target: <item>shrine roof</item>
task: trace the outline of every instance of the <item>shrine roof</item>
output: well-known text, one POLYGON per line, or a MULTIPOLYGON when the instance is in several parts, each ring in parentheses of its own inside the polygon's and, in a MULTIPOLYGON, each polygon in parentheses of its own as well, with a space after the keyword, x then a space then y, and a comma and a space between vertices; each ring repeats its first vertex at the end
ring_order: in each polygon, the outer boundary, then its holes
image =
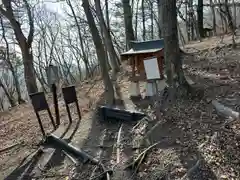
POLYGON ((123 55, 132 55, 148 53, 154 53, 163 49, 164 47, 164 43, 163 39, 158 39, 160 40, 143 41, 142 42, 136 41, 132 41, 131 43, 132 47, 133 48, 128 51, 121 54, 121 55, 125 56, 123 55))

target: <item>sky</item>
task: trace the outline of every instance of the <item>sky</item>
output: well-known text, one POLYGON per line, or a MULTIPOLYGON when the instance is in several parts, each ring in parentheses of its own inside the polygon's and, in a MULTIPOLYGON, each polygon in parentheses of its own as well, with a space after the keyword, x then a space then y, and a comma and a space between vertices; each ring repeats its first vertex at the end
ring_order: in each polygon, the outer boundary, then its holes
POLYGON ((62 3, 61 2, 57 2, 57 0, 41 0, 42 3, 48 6, 46 7, 53 11, 59 13, 63 13, 62 8, 62 3))

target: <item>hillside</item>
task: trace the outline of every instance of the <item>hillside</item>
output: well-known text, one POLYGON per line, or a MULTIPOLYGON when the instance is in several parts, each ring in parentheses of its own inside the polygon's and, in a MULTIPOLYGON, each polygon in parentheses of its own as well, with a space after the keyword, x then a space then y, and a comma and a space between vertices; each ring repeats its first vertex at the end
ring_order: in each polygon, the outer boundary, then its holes
MULTIPOLYGON (((149 179, 197 179, 201 180, 208 179, 240 179, 240 147, 239 143, 240 135, 240 121, 235 121, 225 127, 228 118, 218 114, 211 102, 216 100, 235 111, 239 111, 240 103, 239 85, 240 77, 240 46, 233 50, 230 46, 231 36, 226 36, 221 44, 218 36, 199 42, 193 42, 183 48, 188 52, 194 54, 194 59, 184 61, 185 74, 204 90, 204 98, 193 98, 182 97, 179 93, 176 98, 163 113, 158 113, 156 108, 144 108, 140 102, 135 104, 128 99, 128 68, 124 65, 124 71, 119 74, 118 80, 119 94, 124 102, 120 108, 141 110, 151 117, 148 121, 144 120, 134 123, 101 123, 95 113, 96 106, 103 103, 102 97, 103 85, 99 76, 94 80, 83 82, 77 86, 78 99, 82 114, 82 118, 80 122, 74 109, 74 122, 63 138, 68 139, 76 146, 81 148, 95 158, 100 159, 105 166, 113 171, 111 179, 134 179, 149 179), (159 143, 146 153, 148 155, 136 167, 124 169, 127 165, 143 151, 154 143, 159 143), (144 147, 135 147, 135 143, 146 137, 149 141, 144 147), (116 145, 120 127, 122 127, 121 138, 121 145, 116 145), (119 159, 115 158, 120 154, 119 159), (120 153, 116 150, 120 148, 120 153)), ((88 164, 74 164, 72 159, 63 152, 56 152, 45 147, 38 156, 31 154, 38 149, 41 141, 41 133, 31 104, 27 103, 0 114, 0 166, 1 174, 0 179, 15 179, 20 176, 24 179, 93 179, 101 173, 97 166, 88 164)), ((64 103, 60 95, 59 102, 60 114, 62 125, 55 133, 60 136, 68 126, 68 119, 64 103)), ((41 117, 44 121, 44 127, 50 132, 52 127, 50 122, 47 118, 47 113, 43 112, 41 117)), ((51 95, 48 95, 48 102, 54 115, 51 95)), ((141 89, 144 94, 144 87, 142 83, 141 89)), ((240 43, 240 39, 238 37, 235 42, 240 43)))

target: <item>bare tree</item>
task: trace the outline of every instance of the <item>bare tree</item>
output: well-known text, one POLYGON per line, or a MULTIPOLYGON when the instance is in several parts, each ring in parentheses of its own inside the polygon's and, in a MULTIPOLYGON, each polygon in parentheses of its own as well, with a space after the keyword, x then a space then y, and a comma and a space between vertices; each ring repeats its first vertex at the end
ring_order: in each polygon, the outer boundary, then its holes
POLYGON ((102 76, 105 87, 106 98, 109 104, 113 104, 114 102, 114 91, 112 83, 109 76, 106 61, 105 52, 103 44, 94 20, 90 7, 88 0, 84 0, 82 5, 84 9, 84 11, 86 15, 89 26, 92 36, 96 50, 97 54, 101 69, 102 76))
MULTIPOLYGON (((5 43, 6 49, 4 50, 6 51, 1 54, 5 56, 2 58, 6 63, 8 67, 11 72, 14 79, 14 82, 17 94, 17 99, 19 104, 20 104, 25 102, 22 97, 21 92, 21 90, 19 80, 17 75, 15 71, 15 69, 11 60, 12 57, 14 61, 14 56, 10 57, 11 54, 10 53, 9 43, 6 36, 5 28, 4 26, 2 17, 0 17, 0 22, 2 30, 2 37, 5 43)), ((3 48, 2 51, 5 51, 3 50, 3 48)), ((8 98, 8 95, 7 96, 8 98)))
POLYGON ((198 30, 201 38, 205 37, 204 36, 204 32, 203 27, 204 29, 203 24, 203 0, 198 0, 197 11, 198 26, 198 30))
POLYGON ((132 13, 130 4, 129 0, 122 0, 124 15, 125 31, 126 36, 126 40, 127 48, 130 49, 131 47, 131 43, 129 42, 135 39, 134 36, 132 21, 132 13))
POLYGON ((153 6, 154 8, 153 3, 152 1, 148 1, 149 5, 150 13, 151 27, 151 39, 154 39, 154 20, 153 22, 154 18, 154 11, 153 6))
POLYGON ((216 15, 215 10, 213 4, 214 6, 213 1, 214 0, 210 0, 210 5, 213 18, 212 20, 213 28, 214 35, 216 35, 216 15))
POLYGON ((104 38, 105 46, 109 54, 110 59, 110 63, 112 67, 113 72, 115 73, 119 71, 119 66, 118 62, 120 61, 117 55, 113 45, 111 36, 109 32, 103 16, 102 10, 101 9, 100 0, 95 0, 96 12, 98 16, 100 22, 100 26, 103 32, 104 36, 104 38))
POLYGON ((27 1, 28 0, 23 0, 23 3, 26 9, 28 17, 29 29, 28 37, 27 38, 25 37, 22 28, 21 30, 21 25, 17 20, 14 14, 12 6, 12 1, 10 0, 2 0, 2 4, 0 7, 0 12, 4 17, 8 19, 13 29, 20 48, 21 50, 24 67, 24 75, 28 93, 33 93, 38 91, 34 69, 33 58, 32 50, 32 46, 34 31, 34 23, 30 5, 27 1))
POLYGON ((144 0, 142 0, 141 8, 142 12, 142 35, 144 42, 146 39, 146 32, 145 17, 145 13, 144 0))
POLYGON ((138 16, 139 4, 139 0, 136 1, 136 6, 135 19, 135 29, 134 27, 135 33, 134 35, 137 39, 138 32, 138 28, 137 30, 138 26, 138 16))
POLYGON ((168 82, 171 87, 175 86, 174 85, 173 79, 172 64, 174 64, 174 69, 177 75, 177 80, 180 85, 186 85, 186 80, 183 72, 182 65, 182 59, 178 57, 181 57, 180 52, 179 45, 178 37, 177 22, 177 21, 176 0, 163 0, 162 3, 162 15, 163 25, 164 45, 164 59, 166 59, 166 64, 167 72, 168 82))
POLYGON ((2 80, 3 79, 0 79, 0 86, 3 90, 5 94, 6 95, 9 102, 11 106, 12 107, 16 105, 14 101, 14 99, 9 92, 6 85, 5 86, 2 80))
POLYGON ((86 53, 85 52, 85 48, 83 43, 82 34, 79 22, 77 19, 77 17, 71 2, 72 1, 68 0, 66 1, 71 10, 72 14, 74 18, 75 23, 77 27, 78 35, 78 37, 80 41, 81 52, 83 61, 85 65, 86 71, 86 77, 88 77, 90 73, 89 66, 89 64, 86 53))
POLYGON ((158 20, 159 33, 158 31, 159 35, 159 38, 163 37, 162 36, 162 26, 161 28, 162 24, 162 14, 161 16, 162 12, 162 1, 161 0, 157 0, 158 12, 158 16, 159 22, 158 20))

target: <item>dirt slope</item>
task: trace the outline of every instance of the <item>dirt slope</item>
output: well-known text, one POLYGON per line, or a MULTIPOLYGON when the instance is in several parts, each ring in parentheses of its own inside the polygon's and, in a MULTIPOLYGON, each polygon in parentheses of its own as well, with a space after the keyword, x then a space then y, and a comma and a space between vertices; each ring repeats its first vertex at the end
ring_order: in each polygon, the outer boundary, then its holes
MULTIPOLYGON (((99 101, 104 87, 100 81, 96 81, 89 83, 83 83, 77 87, 78 97, 83 116, 82 120, 72 140, 75 145, 82 148, 93 156, 101 159, 104 164, 114 172, 113 179, 151 179, 157 180, 167 176, 171 179, 181 179, 188 171, 188 179, 197 179, 201 180, 208 179, 240 179, 240 157, 239 150, 240 125, 237 121, 226 130, 221 128, 226 119, 219 116, 211 105, 204 100, 183 98, 184 97, 178 96, 175 101, 159 119, 152 119, 149 123, 142 122, 136 127, 135 124, 123 124, 123 130, 121 140, 122 145, 121 150, 120 163, 116 164, 116 140, 120 124, 103 124, 99 122, 91 106, 99 101), (161 141, 161 143, 150 151, 144 162, 139 165, 139 171, 123 171, 130 158, 136 156, 147 147, 137 150, 132 148, 133 144, 137 136, 145 135, 157 122, 160 125, 150 134, 149 139, 150 143, 161 141), (189 170, 197 165, 193 171, 189 170), (137 128, 133 132, 133 126, 137 128), (90 87, 90 92, 86 95, 90 87), (133 172, 135 176, 131 176, 133 172), (119 174, 118 178, 115 175, 119 174)), ((202 42, 194 42, 184 47, 190 52, 198 49, 194 61, 185 61, 185 70, 188 75, 205 90, 204 98, 218 99, 221 102, 237 111, 239 110, 240 104, 240 96, 238 92, 240 88, 239 80, 240 80, 239 70, 240 49, 232 50, 228 45, 231 41, 231 36, 226 36, 220 49, 215 47, 219 45, 219 38, 206 39, 202 42)), ((2 173, 0 179, 8 176, 28 154, 36 149, 37 144, 41 138, 41 133, 39 129, 35 115, 30 104, 26 104, 21 106, 13 108, 9 111, 0 114, 0 150, 18 142, 23 142, 20 144, 8 151, 0 152, 0 169, 2 173)), ((64 179, 72 177, 79 179, 89 178, 94 170, 96 166, 77 166, 69 165, 69 160, 60 153, 53 159, 51 164, 45 171, 41 171, 44 175, 45 179, 64 179), (47 178, 46 174, 53 174, 52 177, 47 178)), ((150 116, 154 115, 154 109, 145 109, 127 99, 128 95, 128 87, 129 83, 127 74, 123 72, 118 83, 124 101, 124 105, 126 109, 134 108, 149 113, 150 116)), ((64 104, 60 97, 60 107, 61 117, 63 124, 67 125, 68 121, 64 104)), ((47 129, 51 130, 51 125, 47 120, 46 113, 43 113, 44 125, 47 129)), ((144 90, 144 84, 141 85, 142 93, 144 90)), ((50 96, 48 104, 52 104, 50 96)), ((235 41, 239 42, 238 37, 235 41)), ((74 117, 76 120, 76 112, 74 117)))

